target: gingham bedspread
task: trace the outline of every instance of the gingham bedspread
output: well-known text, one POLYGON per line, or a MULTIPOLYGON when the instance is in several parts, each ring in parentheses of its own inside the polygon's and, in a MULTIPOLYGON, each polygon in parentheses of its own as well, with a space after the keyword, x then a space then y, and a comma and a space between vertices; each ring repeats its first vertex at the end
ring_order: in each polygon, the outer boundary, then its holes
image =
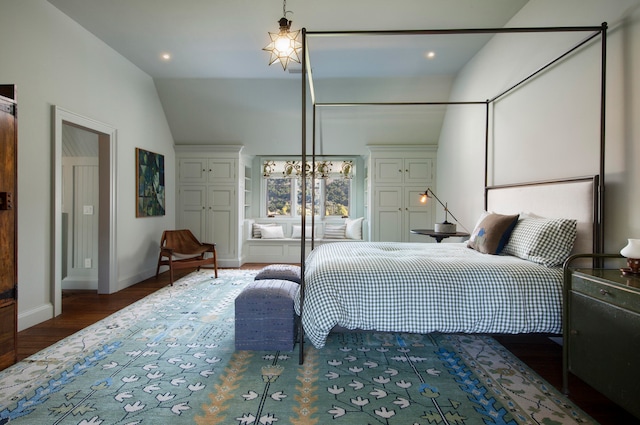
MULTIPOLYGON (((305 264, 305 294, 302 321, 306 335, 315 347, 321 348, 332 328, 337 325, 350 329, 416 333, 442 332, 487 333, 560 333, 562 320, 562 268, 550 268, 511 256, 481 254, 462 243, 444 243, 440 244, 380 242, 347 243, 337 242, 319 246, 310 253, 305 264)), ((300 288, 295 300, 296 313, 300 314, 300 288)))

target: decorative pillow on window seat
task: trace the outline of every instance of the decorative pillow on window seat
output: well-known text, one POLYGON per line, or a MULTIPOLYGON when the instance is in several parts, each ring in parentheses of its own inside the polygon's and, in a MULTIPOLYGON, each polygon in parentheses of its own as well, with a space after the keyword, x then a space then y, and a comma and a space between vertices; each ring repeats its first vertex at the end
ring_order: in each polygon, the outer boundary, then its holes
POLYGON ((518 220, 519 215, 505 215, 493 213, 485 213, 481 217, 467 243, 468 247, 476 250, 482 253, 491 254, 500 254, 507 243, 512 232, 518 220))
POLYGON ((340 225, 330 225, 325 225, 324 238, 327 239, 345 239, 346 228, 346 224, 340 225))
POLYGON ((266 226, 261 229, 261 238, 264 239, 282 239, 284 238, 284 234, 283 227, 279 225, 274 225, 276 226, 266 226))
MULTIPOLYGON (((302 227, 301 225, 293 225, 292 228, 292 234, 291 238, 292 238, 301 239, 302 227)), ((305 226, 305 239, 311 239, 312 235, 312 227, 310 226, 305 226)), ((315 237, 319 237, 318 236, 316 231, 315 237)))
POLYGON ((262 228, 267 227, 271 227, 276 226, 276 223, 268 223, 264 224, 258 223, 253 223, 252 230, 252 238, 256 239, 257 238, 261 238, 262 236, 262 228))
POLYGON ((345 237, 348 239, 353 239, 362 240, 362 224, 365 217, 359 217, 361 218, 351 219, 347 218, 345 221, 345 237))

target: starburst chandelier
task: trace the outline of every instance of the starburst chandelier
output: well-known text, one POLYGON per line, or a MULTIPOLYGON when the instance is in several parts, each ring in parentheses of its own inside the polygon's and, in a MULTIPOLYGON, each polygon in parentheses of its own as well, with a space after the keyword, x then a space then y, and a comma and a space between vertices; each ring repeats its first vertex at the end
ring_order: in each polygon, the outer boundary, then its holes
POLYGON ((269 32, 269 36, 272 42, 262 49, 270 53, 270 58, 269 65, 279 61, 285 71, 290 61, 300 63, 300 52, 302 48, 302 44, 298 38, 300 30, 294 31, 290 31, 292 21, 286 18, 287 13, 293 13, 286 10, 286 0, 283 0, 283 17, 278 21, 280 28, 278 33, 269 32))

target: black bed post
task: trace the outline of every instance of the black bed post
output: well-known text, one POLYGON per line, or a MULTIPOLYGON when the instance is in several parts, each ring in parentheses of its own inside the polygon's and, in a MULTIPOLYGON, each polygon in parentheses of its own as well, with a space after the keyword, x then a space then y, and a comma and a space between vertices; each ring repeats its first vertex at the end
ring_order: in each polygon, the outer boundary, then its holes
POLYGON ((317 109, 315 101, 312 106, 312 163, 311 161, 312 166, 311 173, 312 176, 311 183, 311 245, 310 250, 313 251, 315 247, 315 207, 316 191, 315 187, 316 171, 315 167, 316 157, 316 131, 317 109))
MULTIPOLYGON (((306 36, 306 28, 301 28, 302 38, 302 58, 301 62, 302 66, 301 81, 302 121, 301 148, 301 152, 303 168, 302 195, 302 211, 306 211, 306 179, 304 176, 304 168, 306 165, 306 83, 307 65, 306 36)), ((304 305, 305 285, 305 241, 306 237, 305 233, 306 221, 305 223, 306 213, 303 213, 301 217, 301 256, 300 260, 301 276, 299 302, 300 317, 298 323, 299 353, 299 364, 302 365, 304 361, 304 330, 302 322, 302 317, 304 305)))
POLYGON ((487 192, 488 182, 488 163, 489 141, 489 129, 490 123, 489 119, 490 109, 490 102, 489 98, 486 102, 485 111, 485 141, 484 164, 484 210, 486 211, 488 208, 487 192))
MULTIPOLYGON (((599 208, 597 220, 598 225, 596 253, 604 253, 604 225, 605 187, 605 147, 606 99, 606 75, 607 61, 606 57, 607 53, 607 30, 608 26, 607 22, 603 22, 601 32, 601 99, 600 130, 600 153, 599 176, 599 208)), ((602 259, 600 259, 599 266, 602 266, 602 259)))

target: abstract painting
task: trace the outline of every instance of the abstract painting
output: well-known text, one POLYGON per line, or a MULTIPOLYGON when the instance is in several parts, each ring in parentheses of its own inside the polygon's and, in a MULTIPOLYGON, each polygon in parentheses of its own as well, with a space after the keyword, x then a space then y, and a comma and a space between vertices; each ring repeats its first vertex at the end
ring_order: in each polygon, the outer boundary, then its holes
POLYGON ((165 216, 165 190, 164 167, 164 155, 159 154, 141 149, 136 147, 136 217, 165 216))

